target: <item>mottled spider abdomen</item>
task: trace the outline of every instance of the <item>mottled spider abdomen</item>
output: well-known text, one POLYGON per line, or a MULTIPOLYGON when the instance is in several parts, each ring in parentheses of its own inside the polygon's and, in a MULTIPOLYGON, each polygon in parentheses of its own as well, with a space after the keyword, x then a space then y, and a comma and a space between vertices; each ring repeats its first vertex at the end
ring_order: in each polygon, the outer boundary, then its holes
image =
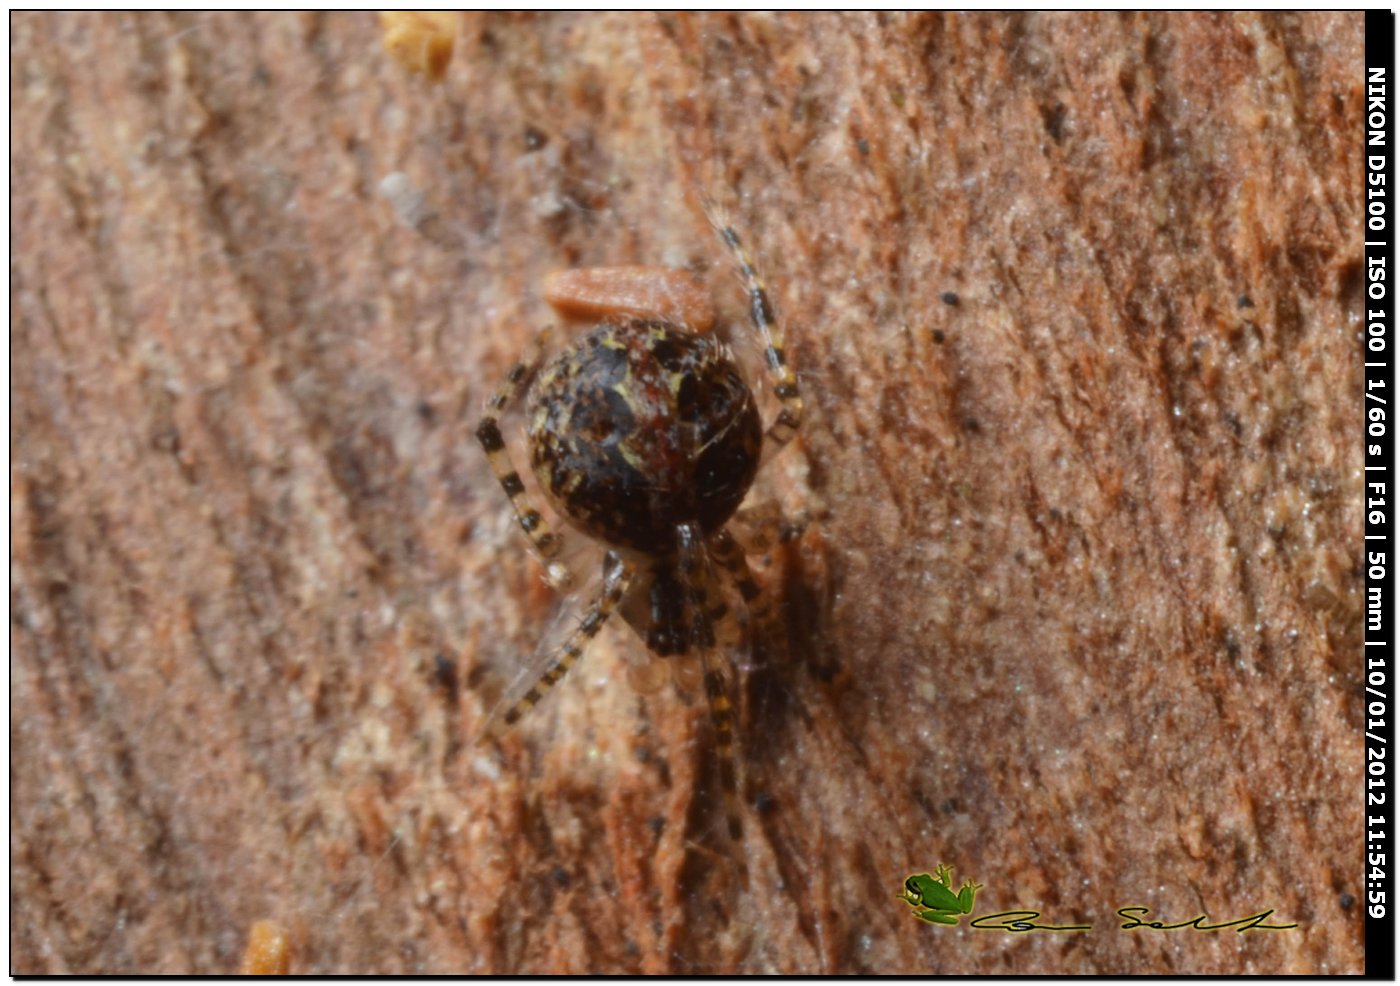
POLYGON ((611 545, 657 555, 672 553, 678 525, 698 523, 707 534, 720 528, 744 498, 759 465, 763 431, 755 400, 726 347, 712 336, 696 334, 663 321, 636 320, 621 325, 601 324, 546 365, 529 392, 528 433, 533 470, 556 509, 586 533, 611 545))

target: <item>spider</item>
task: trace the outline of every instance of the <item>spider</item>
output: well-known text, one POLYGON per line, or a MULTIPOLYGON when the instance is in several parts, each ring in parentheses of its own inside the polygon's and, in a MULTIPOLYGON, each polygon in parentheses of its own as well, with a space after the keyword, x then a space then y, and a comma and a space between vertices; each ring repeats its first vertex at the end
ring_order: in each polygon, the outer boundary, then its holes
POLYGON ((711 211, 711 221, 742 277, 780 412, 765 432, 755 398, 726 344, 687 325, 703 321, 684 272, 655 268, 579 270, 548 299, 558 307, 602 315, 601 320, 542 368, 541 347, 512 367, 489 402, 475 434, 555 588, 573 583, 561 556, 562 540, 531 502, 506 449, 499 418, 534 377, 526 401, 526 427, 530 464, 549 504, 571 527, 606 547, 601 587, 577 627, 519 697, 507 695, 491 732, 497 734, 520 719, 564 676, 611 615, 618 612, 658 659, 696 659, 708 706, 730 838, 736 846, 743 840, 734 759, 734 713, 727 682, 733 674, 719 652, 737 639, 728 599, 742 602, 753 623, 771 622, 771 610, 730 525, 761 464, 793 438, 802 420, 803 404, 766 289, 735 231, 711 211))

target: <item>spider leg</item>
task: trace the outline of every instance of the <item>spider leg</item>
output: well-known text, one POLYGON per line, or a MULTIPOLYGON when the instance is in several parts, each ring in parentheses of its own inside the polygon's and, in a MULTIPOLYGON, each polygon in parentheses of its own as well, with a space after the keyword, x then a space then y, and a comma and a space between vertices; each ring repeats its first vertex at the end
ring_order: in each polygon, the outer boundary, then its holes
POLYGON ((609 552, 602 588, 583 619, 539 676, 517 700, 503 702, 503 712, 493 716, 486 735, 498 736, 540 702, 546 692, 559 682, 572 666, 609 617, 626 596, 635 575, 635 568, 609 552))
POLYGON ((711 556, 729 575, 748 611, 751 625, 751 647, 755 664, 761 666, 767 663, 769 657, 768 646, 770 641, 778 639, 776 622, 777 614, 769 596, 755 579, 743 549, 726 527, 710 537, 711 556))
POLYGON ((558 558, 562 547, 562 539, 551 528, 527 497, 522 479, 510 459, 500 427, 500 415, 519 398, 527 381, 539 369, 548 332, 541 334, 524 359, 512 366, 490 400, 476 430, 477 439, 485 452, 494 474, 510 500, 520 525, 545 563, 548 582, 557 589, 566 589, 574 582, 572 574, 558 558))
MULTIPOLYGON (((742 848, 743 832, 734 747, 734 710, 716 649, 713 614, 726 615, 717 592, 712 600, 705 587, 713 585, 714 579, 708 568, 708 554, 700 531, 692 525, 684 524, 678 527, 680 574, 686 586, 692 648, 699 653, 706 697, 709 709, 729 837, 737 850, 742 848)), ((747 865, 741 853, 735 853, 741 884, 748 885, 747 865)))
POLYGON ((750 507, 741 508, 731 518, 727 529, 742 547, 743 552, 753 554, 765 553, 800 538, 813 521, 810 512, 804 509, 791 517, 785 516, 776 502, 766 501, 750 507))
POLYGON ((797 432, 803 418, 804 404, 796 378, 786 361, 783 334, 778 324, 765 286, 733 227, 729 225, 714 203, 706 202, 706 210, 710 221, 728 248, 745 283, 751 318, 764 346, 766 362, 774 393, 783 406, 779 416, 767 430, 763 461, 767 460, 791 440, 797 432))

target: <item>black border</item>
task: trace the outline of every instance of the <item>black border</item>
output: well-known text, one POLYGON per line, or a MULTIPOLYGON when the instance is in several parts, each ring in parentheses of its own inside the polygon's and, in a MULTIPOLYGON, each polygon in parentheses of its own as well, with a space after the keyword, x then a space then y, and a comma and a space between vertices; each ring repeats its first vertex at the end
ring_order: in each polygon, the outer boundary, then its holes
POLYGON ((1389 772, 1392 725, 1391 599, 1390 498, 1396 491, 1390 487, 1394 377, 1391 350, 1395 344, 1391 317, 1393 204, 1392 130, 1389 124, 1389 94, 1394 82, 1394 12, 1379 10, 1366 11, 1363 132, 1365 167, 1365 330, 1361 336, 1364 363, 1365 523, 1364 557, 1366 604, 1366 627, 1363 654, 1366 722, 1363 779, 1366 823, 1363 847, 1363 908, 1365 915, 1365 976, 1393 980, 1395 920, 1392 868, 1394 864, 1390 810, 1396 796, 1389 772))

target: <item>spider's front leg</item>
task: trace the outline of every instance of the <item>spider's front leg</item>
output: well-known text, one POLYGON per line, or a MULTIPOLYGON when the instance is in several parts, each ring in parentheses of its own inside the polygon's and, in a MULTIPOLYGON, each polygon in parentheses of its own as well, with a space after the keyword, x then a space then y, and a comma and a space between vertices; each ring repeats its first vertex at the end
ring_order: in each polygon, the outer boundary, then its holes
POLYGON ((602 588, 578 627, 573 631, 540 675, 518 699, 504 704, 504 711, 495 718, 486 735, 498 736, 540 702, 545 693, 561 680, 626 596, 635 578, 635 568, 613 552, 609 552, 605 561, 605 574, 602 588))
POLYGON ((574 583, 573 575, 559 557, 563 545, 560 536, 553 531, 526 495, 523 480, 510 459, 500 427, 500 417, 506 409, 518 400, 527 382, 539 369, 549 335, 547 331, 539 335, 524 359, 512 366, 488 403, 486 412, 477 426, 476 436, 487 456, 493 472, 509 499, 520 524, 544 563, 547 581, 557 590, 566 589, 574 583))
POLYGON ((709 564, 708 552, 700 531, 692 525, 684 524, 678 527, 679 573, 684 583, 691 649, 699 654, 706 697, 710 715, 729 838, 739 852, 736 859, 741 884, 748 885, 747 866, 742 854, 743 830, 735 752, 735 715, 721 658, 716 652, 715 618, 723 619, 725 613, 709 564))
POLYGON ((810 510, 804 509, 791 516, 784 515, 778 503, 771 501, 767 501, 737 510, 724 529, 740 544, 743 553, 748 555, 765 554, 802 537, 813 520, 810 510))
POLYGON ((749 621, 750 643, 754 664, 761 667, 769 662, 769 642, 778 638, 777 612, 772 603, 769 595, 756 580, 743 549, 728 529, 723 529, 710 537, 711 555, 715 562, 727 572, 745 605, 749 621))

